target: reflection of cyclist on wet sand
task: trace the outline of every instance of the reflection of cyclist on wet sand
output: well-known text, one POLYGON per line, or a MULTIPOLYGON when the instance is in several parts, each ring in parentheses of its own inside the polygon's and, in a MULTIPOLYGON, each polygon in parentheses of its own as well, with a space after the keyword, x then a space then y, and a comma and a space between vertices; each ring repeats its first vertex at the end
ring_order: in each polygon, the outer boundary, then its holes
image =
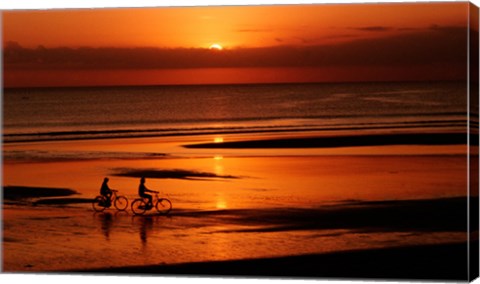
POLYGON ((157 191, 149 190, 145 185, 145 179, 146 178, 142 177, 140 183, 138 193, 142 198, 147 198, 148 200, 147 209, 151 209, 152 207, 152 196, 148 194, 145 193, 147 192, 158 193, 157 191))
POLYGON ((113 220, 113 218, 111 214, 110 213, 106 213, 101 215, 101 225, 102 231, 107 241, 109 240, 110 231, 112 226, 113 220))
POLYGON ((142 245, 146 245, 147 243, 148 232, 152 230, 153 228, 153 219, 151 218, 142 218, 141 222, 140 231, 140 237, 142 244, 142 245))

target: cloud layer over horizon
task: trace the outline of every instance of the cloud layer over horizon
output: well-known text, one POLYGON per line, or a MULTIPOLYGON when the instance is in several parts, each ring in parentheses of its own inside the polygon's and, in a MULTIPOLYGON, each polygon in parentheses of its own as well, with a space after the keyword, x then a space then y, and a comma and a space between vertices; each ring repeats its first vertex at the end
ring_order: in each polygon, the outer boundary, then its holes
MULTIPOLYGON (((377 66, 404 67, 422 65, 438 65, 454 68, 466 66, 467 56, 467 29, 463 27, 441 27, 433 25, 429 28, 381 37, 354 40, 330 45, 282 45, 258 48, 245 48, 227 49, 220 51, 198 48, 175 48, 171 49, 142 47, 131 48, 113 47, 82 47, 78 48, 64 47, 47 48, 42 46, 35 48, 23 48, 20 43, 10 42, 4 43, 4 61, 5 71, 14 70, 63 69, 170 69, 197 68, 292 67, 336 67, 359 66, 377 66)), ((385 27, 363 27, 375 34, 389 28, 385 27)))

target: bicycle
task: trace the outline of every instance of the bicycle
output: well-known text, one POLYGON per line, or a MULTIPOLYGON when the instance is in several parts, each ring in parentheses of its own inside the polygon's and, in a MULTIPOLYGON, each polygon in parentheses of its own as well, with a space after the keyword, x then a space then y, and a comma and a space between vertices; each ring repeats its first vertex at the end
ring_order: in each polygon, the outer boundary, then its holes
POLYGON ((108 203, 105 197, 106 196, 96 196, 92 203, 92 205, 93 209, 97 212, 101 212, 108 208, 113 204, 117 210, 121 211, 125 211, 127 209, 128 205, 128 199, 124 196, 118 196, 117 194, 118 190, 111 190, 112 192, 111 199, 109 205, 108 203))
POLYGON ((131 208, 135 216, 136 215, 143 215, 147 210, 151 210, 154 206, 160 214, 166 215, 170 212, 172 208, 172 204, 170 200, 166 198, 159 198, 158 196, 159 192, 154 192, 155 194, 154 198, 152 198, 152 205, 148 207, 148 199, 146 198, 138 198, 133 201, 131 205, 131 208))

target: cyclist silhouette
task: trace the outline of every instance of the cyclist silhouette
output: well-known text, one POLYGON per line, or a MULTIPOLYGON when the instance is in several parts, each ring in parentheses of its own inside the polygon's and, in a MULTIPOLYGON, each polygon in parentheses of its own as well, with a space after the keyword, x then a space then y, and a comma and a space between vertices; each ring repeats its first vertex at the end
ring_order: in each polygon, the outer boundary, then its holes
POLYGON ((103 182, 101 186, 100 193, 103 197, 104 196, 107 202, 107 206, 110 206, 111 201, 112 191, 109 187, 108 184, 109 179, 106 177, 105 177, 103 182))
POLYGON ((150 190, 145 186, 145 179, 143 176, 140 181, 139 189, 138 194, 143 198, 147 198, 148 200, 147 208, 152 208, 152 196, 148 194, 145 193, 148 192, 156 193, 156 191, 150 190))

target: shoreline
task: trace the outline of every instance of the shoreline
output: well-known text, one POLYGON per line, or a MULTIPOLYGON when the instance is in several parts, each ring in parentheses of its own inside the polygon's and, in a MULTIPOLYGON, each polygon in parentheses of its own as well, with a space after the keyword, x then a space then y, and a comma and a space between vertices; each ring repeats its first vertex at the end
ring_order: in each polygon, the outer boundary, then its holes
POLYGON ((123 129, 111 130, 58 131, 35 133, 19 133, 3 134, 4 144, 50 142, 121 139, 162 138, 215 136, 236 135, 246 135, 250 136, 267 135, 278 135, 281 137, 288 137, 295 136, 299 137, 306 136, 312 138, 326 138, 330 137, 347 138, 356 138, 366 136, 372 136, 371 138, 378 136, 397 136, 410 135, 417 140, 427 133, 434 135, 443 135, 450 140, 455 139, 455 144, 460 141, 467 142, 459 139, 455 135, 467 135, 463 132, 466 127, 463 121, 421 121, 419 122, 406 122, 402 125, 374 126, 359 126, 355 127, 336 125, 315 126, 289 125, 256 126, 244 127, 235 126, 220 128, 211 127, 178 129, 173 128, 157 129, 149 129, 127 130, 123 129))
MULTIPOLYGON (((214 135, 209 134, 195 135, 186 134, 174 137, 153 135, 146 137, 114 137, 40 141, 11 142, 5 143, 3 151, 4 163, 27 162, 64 162, 82 160, 126 160, 205 157, 211 155, 223 155, 227 153, 229 157, 292 156, 298 155, 303 156, 388 155, 417 156, 444 155, 466 155, 467 149, 467 135, 462 132, 439 132, 411 133, 407 132, 384 134, 369 132, 361 134, 346 131, 332 132, 304 132, 261 133, 214 135), (147 147, 139 148, 139 144, 147 147)), ((478 141, 473 141, 470 145, 473 149, 478 148, 478 141)))

